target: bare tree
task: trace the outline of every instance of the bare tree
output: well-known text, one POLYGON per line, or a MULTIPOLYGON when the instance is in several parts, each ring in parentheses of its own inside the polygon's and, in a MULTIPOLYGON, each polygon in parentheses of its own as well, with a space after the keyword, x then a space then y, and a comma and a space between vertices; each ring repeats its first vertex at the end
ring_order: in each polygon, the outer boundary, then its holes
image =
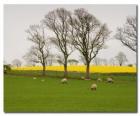
POLYGON ((115 66, 117 64, 115 63, 116 59, 115 58, 111 58, 109 61, 109 64, 113 66, 115 66))
POLYGON ((101 59, 102 63, 102 65, 107 66, 108 64, 108 60, 106 59, 101 59))
POLYGON ((109 32, 105 24, 102 25, 92 14, 88 13, 85 9, 81 8, 74 11, 74 15, 69 22, 71 26, 71 31, 73 38, 72 36, 73 42, 73 44, 78 51, 79 51, 85 60, 86 62, 86 79, 90 79, 89 73, 90 67, 90 63, 96 56, 100 50, 101 49, 103 48, 105 41, 106 40, 108 35, 109 35, 109 32))
POLYGON ((68 62, 70 65, 77 65, 78 63, 79 62, 75 59, 69 59, 68 62))
POLYGON ((29 40, 35 44, 30 48, 30 49, 28 53, 24 56, 25 59, 32 62, 39 63, 42 65, 43 69, 43 70, 42 74, 45 75, 46 65, 46 60, 49 54, 48 40, 45 35, 45 28, 41 25, 31 25, 29 29, 26 31, 28 34, 28 40, 29 40))
POLYGON ((55 36, 55 37, 50 38, 52 43, 54 43, 58 48, 63 55, 64 61, 63 66, 64 64, 64 77, 67 78, 67 62, 68 58, 73 51, 73 46, 71 45, 71 41, 69 33, 69 26, 70 28, 68 21, 71 16, 71 13, 65 9, 63 8, 59 8, 55 10, 50 12, 46 15, 44 20, 43 21, 43 22, 46 26, 47 27, 54 32, 55 36))
POLYGON ((107 59, 99 58, 100 57, 95 57, 93 60, 94 65, 108 65, 108 63, 107 59))
POLYGON ((137 22, 136 17, 127 17, 126 23, 125 24, 122 28, 118 28, 117 31, 116 35, 115 36, 116 39, 120 40, 123 44, 124 45, 131 49, 132 51, 136 52, 137 46, 137 39, 136 41, 137 37, 137 23, 136 25, 137 22))
POLYGON ((26 64, 24 65, 29 66, 36 66, 36 63, 32 61, 30 61, 30 60, 25 58, 25 56, 23 58, 26 60, 26 64))
POLYGON ((60 54, 55 57, 57 57, 57 61, 59 64, 60 65, 64 65, 65 61, 63 55, 60 55, 60 54))
POLYGON ((99 57, 95 57, 93 60, 93 64, 97 66, 97 65, 101 65, 101 59, 99 57))
POLYGON ((47 59, 47 64, 51 66, 52 66, 54 59, 55 56, 53 54, 49 54, 49 55, 47 59))
POLYGON ((86 65, 86 61, 84 57, 83 56, 83 55, 78 56, 81 58, 79 60, 85 65, 86 65))
POLYGON ((20 67, 22 63, 19 59, 14 59, 12 62, 13 66, 20 67))
POLYGON ((126 56, 123 52, 119 52, 117 56, 115 57, 121 67, 125 62, 127 62, 127 60, 126 56))

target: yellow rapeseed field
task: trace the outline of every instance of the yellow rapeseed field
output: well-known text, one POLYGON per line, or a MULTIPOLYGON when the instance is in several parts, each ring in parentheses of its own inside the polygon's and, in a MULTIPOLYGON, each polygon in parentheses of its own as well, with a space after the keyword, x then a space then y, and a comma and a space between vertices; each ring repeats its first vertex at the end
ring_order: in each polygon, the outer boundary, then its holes
MULTIPOLYGON (((126 73, 124 72, 128 73, 132 73, 131 72, 135 73, 136 71, 136 67, 120 66, 90 66, 90 72, 95 73, 126 73)), ((86 71, 86 66, 68 66, 68 71, 84 72, 86 71)), ((15 67, 11 68, 14 70, 42 70, 42 67, 40 66, 33 66, 35 67, 31 66, 33 67, 29 66, 31 67, 27 66, 29 67, 25 66, 27 67, 17 67, 19 68, 15 67)), ((55 71, 63 71, 64 69, 64 67, 62 66, 48 66, 47 65, 46 70, 55 71)))

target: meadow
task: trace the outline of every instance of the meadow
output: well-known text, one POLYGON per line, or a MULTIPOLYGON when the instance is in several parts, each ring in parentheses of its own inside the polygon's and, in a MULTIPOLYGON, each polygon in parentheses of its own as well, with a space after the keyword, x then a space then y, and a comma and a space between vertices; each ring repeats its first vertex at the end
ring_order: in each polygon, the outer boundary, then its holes
POLYGON ((137 112, 137 77, 136 73, 91 73, 91 80, 81 80, 80 77, 86 75, 81 72, 69 72, 68 84, 63 84, 60 82, 63 76, 63 72, 59 71, 47 71, 45 76, 41 77, 41 71, 27 70, 14 70, 4 75, 4 111, 7 112, 137 112), (97 83, 98 87, 96 91, 91 91, 90 87, 92 83, 97 83), (108 83, 105 81, 107 77, 111 77, 114 79, 114 83, 108 83), (99 77, 103 79, 102 83, 95 80, 99 77))

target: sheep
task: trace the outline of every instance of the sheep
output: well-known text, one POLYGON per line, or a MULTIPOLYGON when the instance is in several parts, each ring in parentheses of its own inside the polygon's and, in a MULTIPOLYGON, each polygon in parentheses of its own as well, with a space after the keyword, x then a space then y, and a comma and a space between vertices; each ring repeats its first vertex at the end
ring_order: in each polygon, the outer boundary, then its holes
POLYGON ((97 84, 93 83, 91 86, 91 90, 96 90, 97 88, 97 84))
POLYGON ((40 81, 44 82, 46 80, 43 79, 40 81))
POLYGON ((82 76, 81 79, 84 80, 85 80, 85 77, 82 76))
POLYGON ((112 78, 110 77, 108 78, 107 79, 108 84, 109 83, 113 83, 114 82, 112 78))
POLYGON ((33 77, 33 79, 38 79, 35 77, 33 77))
POLYGON ((102 82, 102 79, 100 78, 97 79, 98 82, 102 82))
POLYGON ((67 84, 67 79, 65 78, 64 77, 61 81, 62 84, 67 84))

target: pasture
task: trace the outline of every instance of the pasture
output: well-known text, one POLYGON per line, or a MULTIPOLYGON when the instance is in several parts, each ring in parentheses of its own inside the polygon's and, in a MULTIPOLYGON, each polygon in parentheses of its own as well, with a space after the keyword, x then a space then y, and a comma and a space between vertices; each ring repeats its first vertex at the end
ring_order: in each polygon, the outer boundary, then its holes
POLYGON ((73 72, 69 73, 68 84, 64 84, 60 83, 62 78, 63 72, 51 71, 47 72, 45 77, 40 76, 40 71, 12 71, 9 73, 4 75, 4 111, 7 112, 137 112, 137 86, 136 75, 135 73, 131 74, 91 74, 92 80, 80 80, 80 77, 84 75, 84 73, 79 73, 73 72), (92 83, 97 83, 98 87, 96 91, 90 91, 90 87, 92 83), (110 76, 114 79, 114 83, 112 84, 105 81, 108 76, 110 76), (102 78, 104 82, 98 82, 95 80, 99 77, 102 78), (32 78, 35 77, 37 78, 32 78))

